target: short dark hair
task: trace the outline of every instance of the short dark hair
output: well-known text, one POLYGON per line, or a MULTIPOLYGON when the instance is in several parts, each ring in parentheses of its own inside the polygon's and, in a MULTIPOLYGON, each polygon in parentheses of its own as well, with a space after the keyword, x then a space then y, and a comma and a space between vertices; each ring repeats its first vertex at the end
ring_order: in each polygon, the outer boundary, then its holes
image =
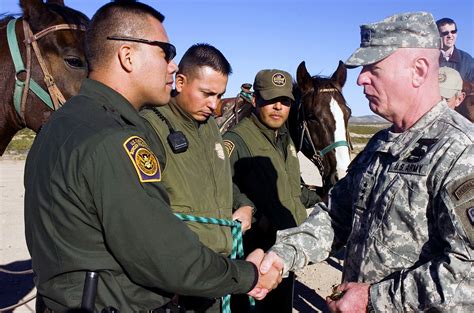
POLYGON ((457 26, 454 20, 450 18, 445 18, 447 17, 443 18, 442 18, 436 21, 436 26, 437 24, 438 29, 442 26, 446 25, 447 24, 454 24, 457 30, 457 26))
POLYGON ((120 35, 122 36, 141 37, 144 30, 149 27, 146 17, 147 15, 155 18, 160 22, 164 22, 164 16, 149 5, 130 0, 116 0, 101 7, 94 15, 86 32, 85 47, 86 58, 88 62, 89 70, 92 70, 103 62, 107 62, 109 56, 113 53, 116 43, 106 40, 108 36, 120 35))
POLYGON ((197 69, 201 67, 207 66, 218 72, 227 76, 232 73, 232 69, 230 64, 223 54, 216 48, 211 45, 204 43, 199 43, 190 47, 185 53, 180 61, 179 66, 178 64, 179 69, 177 74, 183 74, 187 76, 191 76, 195 75, 197 69))

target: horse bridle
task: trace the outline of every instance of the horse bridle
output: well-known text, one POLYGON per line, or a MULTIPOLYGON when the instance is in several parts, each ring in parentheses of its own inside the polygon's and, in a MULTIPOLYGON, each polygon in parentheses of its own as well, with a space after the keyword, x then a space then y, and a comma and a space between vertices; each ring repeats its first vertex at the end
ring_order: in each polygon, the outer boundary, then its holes
MULTIPOLYGON (((298 110, 298 116, 301 110, 302 124, 300 138, 299 147, 298 151, 302 150, 304 139, 308 140, 311 146, 313 153, 311 160, 317 167, 320 172, 321 177, 324 177, 325 173, 325 168, 323 163, 323 159, 326 154, 337 147, 346 146, 351 150, 350 138, 347 130, 346 133, 346 140, 337 141, 331 144, 320 150, 317 150, 315 146, 308 128, 307 121, 305 117, 304 106, 300 99, 298 110)), ((339 89, 335 87, 325 88, 318 90, 318 93, 337 92, 341 93, 339 89)), ((313 88, 312 103, 314 103, 315 91, 313 88)), ((299 121, 299 115, 296 119, 299 121)), ((303 98, 303 94, 301 98, 303 98)))
POLYGON ((37 43, 38 40, 50 33, 61 30, 77 30, 86 31, 85 27, 81 25, 67 24, 62 24, 54 25, 33 34, 31 29, 27 21, 22 20, 25 39, 24 43, 26 47, 27 62, 26 69, 23 62, 16 37, 15 26, 17 19, 11 19, 7 26, 7 39, 15 69, 14 107, 23 123, 26 125, 25 116, 25 108, 29 90, 36 94, 51 110, 55 111, 65 103, 65 99, 48 70, 45 62, 37 43), (34 52, 43 72, 44 81, 48 89, 48 93, 31 78, 31 47, 33 47, 34 52), (26 72, 26 80, 20 80, 19 75, 26 72))

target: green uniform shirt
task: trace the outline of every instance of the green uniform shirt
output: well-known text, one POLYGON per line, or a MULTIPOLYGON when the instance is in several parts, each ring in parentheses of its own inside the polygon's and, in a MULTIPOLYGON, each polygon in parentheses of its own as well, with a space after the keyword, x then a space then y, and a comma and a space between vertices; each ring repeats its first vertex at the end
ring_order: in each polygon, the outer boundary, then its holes
POLYGON ((159 307, 168 302, 172 293, 210 297, 217 297, 230 293, 244 293, 253 287, 255 277, 254 266, 242 261, 231 261, 202 245, 195 234, 171 212, 161 178, 162 151, 133 107, 124 97, 99 82, 86 79, 78 95, 74 97, 46 123, 36 138, 26 161, 25 178, 25 208, 26 238, 35 273, 35 283, 39 293, 43 295, 47 306, 58 312, 80 305, 86 270, 98 271, 100 276, 96 301, 96 311, 110 305, 124 312, 135 312, 159 307))
MULTIPOLYGON (((174 212, 188 214, 203 217, 211 217, 232 220, 232 180, 229 160, 225 152, 221 135, 215 122, 212 117, 203 123, 199 123, 179 108, 173 97, 168 106, 160 107, 159 111, 169 122, 175 131, 181 131, 187 138, 189 145, 187 151, 180 153, 174 153, 167 141, 170 131, 167 125, 156 113, 149 109, 141 111, 140 115, 148 121, 163 144, 165 153, 166 165, 163 169, 163 183, 170 198, 171 207, 174 212)), ((216 252, 229 255, 232 249, 232 237, 230 227, 193 222, 187 222, 190 229, 197 233, 202 243, 216 252)))
POLYGON ((306 217, 306 210, 301 200, 300 175, 300 168, 294 145, 285 127, 280 128, 276 137, 274 131, 268 128, 259 121, 254 114, 249 118, 244 119, 236 126, 224 134, 225 144, 230 156, 231 163, 234 173, 234 181, 242 193, 241 198, 247 197, 255 204, 258 211, 257 216, 265 215, 271 222, 275 230, 284 229, 298 225, 303 222, 306 217))

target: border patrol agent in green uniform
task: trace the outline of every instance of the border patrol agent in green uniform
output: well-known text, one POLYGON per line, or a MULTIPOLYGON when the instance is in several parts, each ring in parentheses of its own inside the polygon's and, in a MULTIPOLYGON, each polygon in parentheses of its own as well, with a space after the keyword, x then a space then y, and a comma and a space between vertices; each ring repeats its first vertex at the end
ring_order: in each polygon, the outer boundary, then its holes
POLYGON ((172 60, 175 52, 162 25, 163 16, 149 6, 139 3, 109 3, 101 8, 94 16, 86 36, 91 79, 85 80, 78 95, 70 99, 44 126, 36 138, 26 161, 25 180, 25 215, 27 244, 32 258, 36 286, 49 311, 60 312, 79 307, 83 290, 85 273, 92 270, 99 274, 94 312, 110 305, 122 312, 136 312, 150 310, 163 313, 173 293, 217 297, 230 293, 245 293, 254 288, 258 276, 255 266, 246 261, 232 261, 202 245, 195 234, 171 212, 163 180, 163 150, 138 114, 138 109, 146 103, 157 105, 168 103, 176 65, 172 60), (123 32, 135 37, 119 37, 123 32), (123 19, 130 21, 126 26, 123 19))
MULTIPOLYGON (((306 208, 321 200, 317 194, 306 189, 302 197, 299 162, 296 150, 285 124, 287 120, 291 104, 294 100, 292 92, 292 78, 290 74, 281 70, 273 69, 259 71, 255 78, 254 84, 256 108, 250 117, 244 119, 224 134, 224 142, 231 161, 233 172, 233 179, 242 194, 238 199, 248 199, 253 202, 258 211, 256 215, 257 223, 244 237, 244 246, 247 252, 257 248, 268 249, 274 244, 277 230, 287 229, 301 224, 307 217, 306 208)), ((282 284, 261 302, 257 303, 258 312, 291 312, 294 276, 283 280, 282 284)))
MULTIPOLYGON (((196 44, 189 48, 180 62, 176 80, 176 90, 167 107, 142 110, 140 114, 147 120, 153 132, 155 131, 164 149, 165 165, 162 170, 163 174, 162 182, 169 194, 171 207, 174 212, 203 217, 232 220, 232 179, 229 159, 225 152, 221 135, 212 115, 226 88, 228 76, 231 72, 231 66, 220 51, 214 47, 206 44, 196 44), (187 138, 187 150, 177 152, 174 145, 169 142, 173 133, 180 132, 187 138)), ((229 227, 191 221, 186 224, 197 234, 204 245, 225 256, 229 256, 232 249, 232 237, 229 227)), ((210 312, 220 312, 220 303, 214 299, 192 299, 180 296, 180 301, 184 303, 187 309, 210 312)), ((250 215, 248 219, 250 224, 252 208, 247 208, 250 215)))

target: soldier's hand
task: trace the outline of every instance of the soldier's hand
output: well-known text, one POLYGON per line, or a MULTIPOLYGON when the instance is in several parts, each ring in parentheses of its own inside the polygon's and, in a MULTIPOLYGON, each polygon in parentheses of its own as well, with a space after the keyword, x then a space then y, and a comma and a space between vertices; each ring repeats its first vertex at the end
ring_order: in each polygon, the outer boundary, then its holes
POLYGON ((283 260, 275 253, 271 251, 264 256, 262 263, 261 261, 260 270, 260 272, 263 274, 267 273, 272 267, 277 269, 280 273, 283 273, 284 265, 283 260))
POLYGON ((249 206, 244 206, 239 208, 233 213, 232 218, 234 220, 238 220, 241 222, 242 232, 244 233, 251 228, 253 207, 249 206))
POLYGON ((328 307, 331 312, 366 312, 368 304, 369 290, 370 285, 363 283, 345 283, 340 285, 334 290, 340 297, 334 297, 328 296, 326 300, 328 307), (339 300, 332 300, 337 299, 339 300))
MULTIPOLYGON (((247 294, 259 300, 263 299, 267 293, 278 286, 282 279, 280 271, 276 268, 272 267, 265 274, 259 273, 258 282, 254 289, 247 294)), ((250 254, 249 254, 246 260, 255 264, 259 268, 262 260, 264 256, 264 252, 260 249, 257 249, 250 254)))

